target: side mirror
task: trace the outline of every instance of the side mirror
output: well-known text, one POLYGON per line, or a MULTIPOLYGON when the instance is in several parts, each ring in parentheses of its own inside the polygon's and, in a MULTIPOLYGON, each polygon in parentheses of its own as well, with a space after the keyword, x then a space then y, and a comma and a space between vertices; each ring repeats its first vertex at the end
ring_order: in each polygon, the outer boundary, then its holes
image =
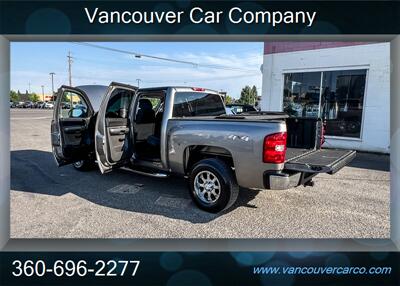
POLYGON ((78 118, 83 117, 85 113, 83 109, 81 108, 74 108, 69 111, 70 115, 70 117, 74 118, 78 118))

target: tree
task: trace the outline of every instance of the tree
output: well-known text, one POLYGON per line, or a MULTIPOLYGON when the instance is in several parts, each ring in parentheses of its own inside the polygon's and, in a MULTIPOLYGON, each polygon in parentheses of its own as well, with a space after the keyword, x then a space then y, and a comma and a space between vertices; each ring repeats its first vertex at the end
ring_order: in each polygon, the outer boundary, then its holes
POLYGON ((17 102, 15 101, 19 101, 19 97, 18 93, 13 90, 11 90, 10 93, 10 101, 17 102))
POLYGON ((256 86, 251 87, 247 85, 242 89, 240 96, 240 100, 239 98, 238 102, 244 104, 255 105, 256 102, 258 97, 257 90, 256 86))
POLYGON ((229 96, 230 95, 226 95, 225 98, 225 104, 232 104, 236 101, 235 100, 234 98, 229 96))
POLYGON ((40 98, 39 97, 36 93, 32 93, 28 95, 28 97, 30 101, 35 102, 39 101, 40 98))

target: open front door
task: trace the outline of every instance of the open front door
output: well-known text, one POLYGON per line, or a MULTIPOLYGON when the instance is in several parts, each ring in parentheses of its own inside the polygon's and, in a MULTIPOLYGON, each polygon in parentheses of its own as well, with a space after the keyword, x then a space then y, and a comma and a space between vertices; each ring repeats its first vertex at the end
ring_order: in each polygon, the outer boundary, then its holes
POLYGON ((53 113, 53 118, 51 124, 51 139, 53 155, 58 165, 61 166, 88 158, 89 154, 94 151, 93 145, 93 141, 90 136, 89 126, 94 112, 92 107, 85 93, 79 89, 67 86, 62 86, 58 91, 53 113))
POLYGON ((101 104, 96 123, 95 132, 95 145, 97 161, 100 169, 102 173, 108 172, 115 168, 126 165, 133 153, 133 148, 132 127, 129 116, 131 103, 136 95, 138 88, 133 86, 114 82, 110 84, 108 91, 101 104))

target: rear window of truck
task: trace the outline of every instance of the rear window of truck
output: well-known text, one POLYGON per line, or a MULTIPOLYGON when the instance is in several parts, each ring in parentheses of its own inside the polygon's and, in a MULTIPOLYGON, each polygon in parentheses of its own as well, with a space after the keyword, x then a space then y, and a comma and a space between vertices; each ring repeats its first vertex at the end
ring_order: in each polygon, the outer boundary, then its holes
POLYGON ((208 116, 216 116, 221 115, 226 113, 224 105, 220 95, 216 94, 212 94, 195 92, 179 92, 175 94, 174 103, 173 117, 185 117, 208 116))

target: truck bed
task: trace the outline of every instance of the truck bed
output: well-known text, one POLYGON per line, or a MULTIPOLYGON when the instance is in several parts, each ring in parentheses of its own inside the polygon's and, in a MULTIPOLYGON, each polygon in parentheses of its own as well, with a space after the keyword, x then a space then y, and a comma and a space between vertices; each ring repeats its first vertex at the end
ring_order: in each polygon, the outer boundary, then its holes
POLYGON ((205 116, 187 117, 183 117, 180 119, 189 120, 223 120, 244 121, 261 121, 276 120, 280 120, 285 119, 289 117, 286 113, 282 112, 258 112, 256 113, 244 113, 236 115, 229 115, 209 116, 205 116))
POLYGON ((243 113, 235 115, 221 115, 216 117, 216 119, 232 119, 251 120, 266 120, 285 119, 290 117, 285 113, 283 112, 255 112, 253 113, 243 113))
POLYGON ((285 162, 287 162, 294 159, 305 155, 314 151, 313 149, 299 148, 287 148, 286 154, 286 158, 285 162))

